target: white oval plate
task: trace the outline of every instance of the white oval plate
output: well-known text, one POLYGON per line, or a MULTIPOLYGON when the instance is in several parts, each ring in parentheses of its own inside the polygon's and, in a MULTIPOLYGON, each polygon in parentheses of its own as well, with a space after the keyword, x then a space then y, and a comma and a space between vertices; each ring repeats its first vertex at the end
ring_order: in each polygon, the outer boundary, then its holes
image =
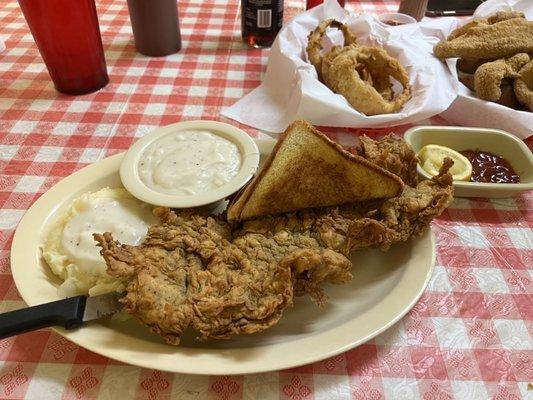
MULTIPOLYGON (((121 321, 108 319, 90 323, 75 331, 53 328, 60 334, 77 344, 98 354, 133 365, 178 373, 218 375, 254 373, 283 369, 306 364, 339 354, 366 342, 396 323, 412 308, 423 292, 431 275, 435 259, 434 242, 430 231, 421 237, 403 244, 393 246, 388 252, 372 249, 356 252, 353 257, 355 278, 345 285, 328 285, 326 289, 330 302, 320 310, 306 297, 296 298, 294 307, 287 309, 279 324, 259 334, 237 336, 233 340, 197 342, 192 335, 184 337, 182 345, 175 347, 165 344, 159 336, 152 334, 136 320, 121 321)), ((108 187, 120 187, 119 168, 123 154, 118 154, 86 167, 61 181, 39 198, 22 219, 15 234, 11 254, 11 268, 15 283, 23 299, 31 306, 56 300, 59 281, 51 272, 41 256, 40 246, 51 224, 69 205, 72 200, 83 193, 108 187)), ((263 156, 272 150, 273 141, 258 141, 258 146, 263 156)))

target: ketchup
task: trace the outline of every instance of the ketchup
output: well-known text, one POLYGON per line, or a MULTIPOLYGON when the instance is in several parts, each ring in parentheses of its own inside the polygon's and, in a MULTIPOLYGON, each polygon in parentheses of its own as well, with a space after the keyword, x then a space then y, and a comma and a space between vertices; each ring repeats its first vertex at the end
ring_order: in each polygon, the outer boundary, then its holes
POLYGON ((472 172, 471 181, 475 182, 492 183, 519 183, 520 179, 519 175, 514 170, 507 160, 500 156, 486 151, 466 150, 459 152, 469 160, 472 165, 472 172))

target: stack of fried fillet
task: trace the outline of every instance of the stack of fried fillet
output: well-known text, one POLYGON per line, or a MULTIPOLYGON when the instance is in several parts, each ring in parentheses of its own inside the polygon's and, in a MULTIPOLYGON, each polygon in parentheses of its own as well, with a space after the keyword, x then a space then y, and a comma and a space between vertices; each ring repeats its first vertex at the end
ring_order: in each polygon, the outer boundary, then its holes
POLYGON ((487 18, 474 20, 453 31, 446 40, 436 45, 433 53, 440 58, 459 57, 457 65, 459 79, 482 99, 498 103, 512 108, 533 111, 533 21, 528 21, 523 13, 514 11, 500 11, 487 18))

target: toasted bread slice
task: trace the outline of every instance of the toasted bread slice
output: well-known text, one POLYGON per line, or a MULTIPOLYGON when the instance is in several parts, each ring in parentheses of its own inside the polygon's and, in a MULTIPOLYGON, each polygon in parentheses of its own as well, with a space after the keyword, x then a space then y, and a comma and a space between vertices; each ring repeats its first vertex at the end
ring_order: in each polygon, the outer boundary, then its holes
POLYGON ((273 215, 308 208, 330 206, 373 199, 394 197, 401 192, 403 184, 400 178, 363 158, 349 153, 305 121, 299 120, 291 124, 281 136, 261 170, 247 186, 232 201, 227 212, 229 220, 244 220, 267 215, 273 215))

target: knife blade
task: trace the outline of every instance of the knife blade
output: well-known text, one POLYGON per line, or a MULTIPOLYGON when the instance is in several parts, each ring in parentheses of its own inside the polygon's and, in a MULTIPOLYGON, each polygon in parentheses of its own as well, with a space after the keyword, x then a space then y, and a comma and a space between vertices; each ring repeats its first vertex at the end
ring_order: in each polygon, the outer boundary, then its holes
POLYGON ((73 329, 77 328, 87 321, 93 320, 120 311, 122 307, 119 301, 120 294, 115 293, 110 293, 91 297, 83 296, 78 296, 0 314, 0 339, 26 332, 51 326, 61 326, 67 329, 73 329))
POLYGON ((103 317, 103 316, 112 314, 117 312, 122 309, 122 305, 119 301, 120 295, 115 292, 102 295, 87 297, 85 309, 82 317, 83 322, 89 321, 103 317))

